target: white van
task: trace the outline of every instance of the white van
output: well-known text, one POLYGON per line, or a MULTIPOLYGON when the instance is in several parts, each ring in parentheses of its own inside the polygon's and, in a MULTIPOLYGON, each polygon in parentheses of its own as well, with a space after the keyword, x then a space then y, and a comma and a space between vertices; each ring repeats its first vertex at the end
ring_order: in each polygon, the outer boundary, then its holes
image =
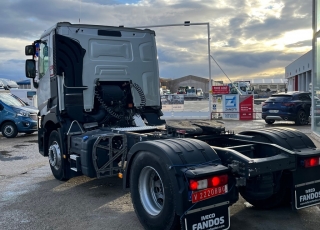
POLYGON ((35 98, 36 96, 36 90, 30 89, 10 89, 10 92, 14 95, 21 99, 21 100, 25 102, 29 105, 32 106, 37 107, 35 98))

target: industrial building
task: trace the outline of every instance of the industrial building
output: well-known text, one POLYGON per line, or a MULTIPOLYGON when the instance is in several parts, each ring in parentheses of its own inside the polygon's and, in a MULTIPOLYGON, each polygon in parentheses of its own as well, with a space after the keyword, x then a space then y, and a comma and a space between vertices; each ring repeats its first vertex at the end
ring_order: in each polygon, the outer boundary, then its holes
POLYGON ((160 81, 162 88, 168 89, 172 92, 170 93, 177 93, 179 87, 182 86, 190 86, 196 88, 201 88, 205 94, 208 94, 209 92, 209 80, 208 78, 204 78, 192 75, 188 75, 180 78, 174 79, 167 79, 161 78, 160 81))
POLYGON ((285 78, 287 79, 288 83, 288 91, 309 91, 310 89, 310 84, 312 81, 312 50, 297 59, 286 67, 285 68, 285 78))

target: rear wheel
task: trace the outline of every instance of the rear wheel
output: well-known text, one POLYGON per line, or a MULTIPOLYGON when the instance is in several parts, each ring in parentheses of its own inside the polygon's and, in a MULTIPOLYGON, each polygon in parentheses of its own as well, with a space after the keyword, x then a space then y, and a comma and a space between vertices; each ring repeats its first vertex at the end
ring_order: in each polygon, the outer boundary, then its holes
POLYGON ((66 161, 63 157, 63 150, 60 141, 58 132, 55 130, 53 130, 50 135, 49 140, 49 148, 48 155, 50 167, 53 175, 57 180, 66 180, 64 169, 65 165, 66 165, 66 161))
POLYGON ((266 120, 264 121, 268 124, 272 124, 276 121, 274 120, 266 120))
POLYGON ((173 186, 168 174, 164 167, 165 163, 161 163, 161 159, 149 152, 140 152, 133 161, 130 176, 130 188, 133 205, 136 213, 141 223, 145 229, 160 230, 171 230, 176 229, 179 225, 179 217, 176 215, 174 201, 173 186))
MULTIPOLYGON (((288 177, 286 181, 285 176, 282 176, 280 180, 273 186, 279 186, 279 187, 276 192, 269 197, 264 199, 256 199, 247 195, 244 189, 239 189, 240 193, 244 199, 257 208, 264 209, 269 209, 273 208, 290 201, 290 190, 288 190, 286 184, 288 179, 288 177)), ((262 189, 264 185, 262 183, 261 187, 262 189)))
POLYGON ((305 112, 302 110, 300 110, 297 115, 297 117, 295 123, 297 125, 306 125, 308 123, 308 119, 305 112))
POLYGON ((8 138, 12 138, 16 137, 18 133, 17 126, 12 122, 6 122, 2 125, 1 130, 3 136, 8 138))

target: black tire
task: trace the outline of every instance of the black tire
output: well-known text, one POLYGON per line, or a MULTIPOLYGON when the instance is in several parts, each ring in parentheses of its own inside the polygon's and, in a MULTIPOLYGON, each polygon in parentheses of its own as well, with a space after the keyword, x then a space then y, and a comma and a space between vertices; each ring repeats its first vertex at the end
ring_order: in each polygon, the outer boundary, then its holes
POLYGON ((283 204, 289 203, 291 199, 290 198, 290 191, 287 186, 288 179, 284 176, 282 176, 280 181, 278 182, 280 187, 276 193, 265 199, 253 199, 245 194, 245 193, 241 188, 239 191, 242 197, 251 204, 255 207, 259 209, 270 209, 274 208, 283 204))
POLYGON ((130 173, 130 189, 132 202, 137 216, 145 229, 156 230, 168 230, 179 229, 180 222, 178 217, 175 212, 175 208, 173 190, 173 185, 163 161, 153 153, 143 151, 136 154, 138 154, 133 161, 130 173), (154 187, 150 190, 152 182, 154 187), (155 201, 155 197, 157 197, 155 201))
POLYGON ((60 141, 59 137, 59 133, 55 130, 53 130, 50 135, 49 140, 48 147, 49 145, 48 155, 50 167, 53 175, 56 179, 62 181, 66 180, 65 171, 66 160, 63 157, 63 150, 60 141))
POLYGON ((295 123, 297 125, 306 125, 308 123, 308 119, 305 112, 303 110, 299 110, 301 111, 298 111, 297 117, 295 123))
POLYGON ((2 135, 7 138, 12 138, 16 137, 18 133, 17 126, 12 122, 6 122, 2 125, 1 129, 2 135))
POLYGON ((276 121, 274 120, 266 120, 264 121, 268 124, 272 124, 276 121))

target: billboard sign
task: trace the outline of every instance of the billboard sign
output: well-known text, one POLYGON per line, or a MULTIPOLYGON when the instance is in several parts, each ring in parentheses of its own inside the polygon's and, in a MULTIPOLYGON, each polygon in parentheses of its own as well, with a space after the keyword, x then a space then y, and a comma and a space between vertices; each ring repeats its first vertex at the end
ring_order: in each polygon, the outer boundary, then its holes
POLYGON ((240 100, 239 98, 240 103, 239 104, 240 116, 240 120, 253 120, 253 95, 240 95, 240 100))
POLYGON ((229 94, 229 86, 212 86, 212 94, 216 95, 221 94, 219 95, 224 94, 229 94))
POLYGON ((239 95, 237 94, 234 94, 230 95, 223 95, 223 119, 239 120, 239 95))

